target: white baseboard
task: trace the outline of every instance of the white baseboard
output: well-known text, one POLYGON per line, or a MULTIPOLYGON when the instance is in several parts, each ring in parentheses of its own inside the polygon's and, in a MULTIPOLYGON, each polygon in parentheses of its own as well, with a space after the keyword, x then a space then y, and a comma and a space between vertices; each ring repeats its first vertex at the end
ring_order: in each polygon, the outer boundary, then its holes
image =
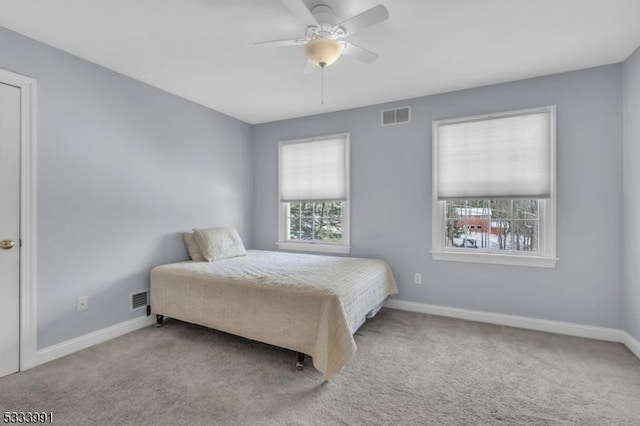
POLYGON ((579 324, 502 314, 448 307, 393 299, 389 299, 385 305, 388 308, 467 320, 526 329, 593 339, 622 343, 635 355, 640 359, 640 343, 623 330, 603 327, 583 325, 579 324))
POLYGON ((621 343, 623 343, 634 355, 640 359, 640 342, 634 338, 634 337, 627 333, 628 332, 623 331, 622 334, 622 339, 621 343))
MULTIPOLYGON (((388 308, 467 320, 566 335, 623 343, 634 355, 640 359, 640 342, 623 330, 540 319, 441 306, 393 299, 389 299, 384 306, 388 308)), ((37 351, 36 356, 30 357, 27 365, 21 365, 21 370, 25 370, 123 335, 155 323, 154 317, 141 316, 49 347, 37 351)))
POLYGON ((49 347, 38 350, 27 365, 21 365, 21 370, 25 370, 95 345, 123 335, 155 323, 155 318, 151 316, 142 316, 107 327, 57 344, 49 347))

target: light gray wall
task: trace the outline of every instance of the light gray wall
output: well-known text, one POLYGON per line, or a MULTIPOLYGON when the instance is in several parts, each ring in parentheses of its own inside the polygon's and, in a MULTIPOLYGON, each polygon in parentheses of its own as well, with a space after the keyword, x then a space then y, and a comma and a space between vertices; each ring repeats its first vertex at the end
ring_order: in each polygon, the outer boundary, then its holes
POLYGON ((624 263, 625 330, 636 339, 640 340, 640 227, 638 218, 640 217, 640 48, 625 61, 623 68, 624 108, 624 138, 623 153, 624 187, 623 191, 624 199, 624 245, 623 249, 624 263))
POLYGON ((243 238, 250 240, 251 172, 250 165, 251 127, 247 124, 133 80, 0 27, 0 67, 37 79, 39 104, 38 179, 38 347, 44 347, 133 318, 144 312, 129 313, 129 292, 148 287, 149 270, 155 265, 187 259, 187 255, 178 232, 192 228, 225 225, 235 225, 243 238), (89 296, 89 311, 76 313, 76 297, 89 296))
POLYGON ((399 299, 454 307, 616 328, 622 327, 622 170, 622 66, 618 64, 590 69, 340 112, 253 126, 254 201, 253 242, 255 248, 274 249, 277 236, 277 140, 351 131, 352 167, 352 255, 379 257, 390 262, 400 286, 399 299), (554 269, 433 261, 429 252, 431 248, 431 121, 435 120, 546 105, 557 104, 558 136, 558 218, 557 249, 560 260, 554 269), (412 123, 405 125, 380 127, 380 108, 405 105, 412 106, 412 123), (412 284, 414 272, 422 272, 424 285, 412 284))
MULTIPOLYGON (((145 85, 22 36, 0 27, 0 67, 36 78, 39 85, 38 290, 39 344, 41 348, 135 317, 128 309, 129 292, 148 287, 148 271, 154 265, 187 259, 178 232, 195 227, 227 224, 236 226, 248 247, 274 249, 277 234, 277 140, 349 131, 352 135, 352 255, 380 257, 390 262, 400 284, 400 299, 449 306, 618 328, 623 327, 640 339, 640 268, 637 264, 639 232, 629 214, 622 229, 623 65, 615 65, 299 119, 252 126, 145 85), (431 237, 431 120, 551 104, 558 105, 558 266, 554 270, 432 261, 429 254, 431 237), (380 108, 412 105, 412 124, 380 128, 380 108), (75 312, 76 297, 89 295, 89 311, 75 312), (413 272, 423 272, 425 285, 412 285, 413 272), (626 256, 623 290, 622 254, 626 256)), ((631 117, 640 115, 640 56, 638 52, 624 64, 625 102, 625 211, 636 211, 640 204, 638 161, 640 157, 640 127, 631 117)))

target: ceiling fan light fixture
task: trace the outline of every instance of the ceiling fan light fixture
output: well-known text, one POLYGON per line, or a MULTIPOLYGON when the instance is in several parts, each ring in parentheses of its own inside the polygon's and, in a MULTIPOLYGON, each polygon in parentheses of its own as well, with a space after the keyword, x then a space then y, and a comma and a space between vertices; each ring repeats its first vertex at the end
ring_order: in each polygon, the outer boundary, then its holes
POLYGON ((304 45, 304 53, 311 62, 323 68, 334 63, 341 55, 344 49, 344 44, 334 39, 326 38, 319 38, 310 41, 304 45))

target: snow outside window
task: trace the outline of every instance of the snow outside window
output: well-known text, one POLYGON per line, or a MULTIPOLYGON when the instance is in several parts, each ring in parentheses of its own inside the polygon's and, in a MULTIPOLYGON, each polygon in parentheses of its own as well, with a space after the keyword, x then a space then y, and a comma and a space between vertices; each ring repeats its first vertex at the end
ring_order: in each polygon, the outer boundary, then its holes
POLYGON ((555 106, 538 108, 447 120, 433 121, 433 190, 432 253, 433 259, 548 267, 555 267, 555 167, 555 106))

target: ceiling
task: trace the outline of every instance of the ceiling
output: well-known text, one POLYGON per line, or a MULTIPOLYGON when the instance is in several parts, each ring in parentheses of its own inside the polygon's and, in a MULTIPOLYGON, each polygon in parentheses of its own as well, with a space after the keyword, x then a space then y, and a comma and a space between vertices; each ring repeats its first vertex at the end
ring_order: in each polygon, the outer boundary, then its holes
POLYGON ((304 74, 305 60, 301 47, 254 46, 255 41, 302 37, 305 26, 278 0, 0 0, 0 25, 151 85, 250 123, 260 123, 339 110, 619 62, 627 58, 640 43, 640 0, 303 0, 309 5, 324 3, 331 6, 340 21, 381 3, 389 10, 389 20, 355 34, 347 40, 379 53, 378 59, 369 66, 345 56, 325 69, 325 104, 321 104, 321 72, 304 74))

